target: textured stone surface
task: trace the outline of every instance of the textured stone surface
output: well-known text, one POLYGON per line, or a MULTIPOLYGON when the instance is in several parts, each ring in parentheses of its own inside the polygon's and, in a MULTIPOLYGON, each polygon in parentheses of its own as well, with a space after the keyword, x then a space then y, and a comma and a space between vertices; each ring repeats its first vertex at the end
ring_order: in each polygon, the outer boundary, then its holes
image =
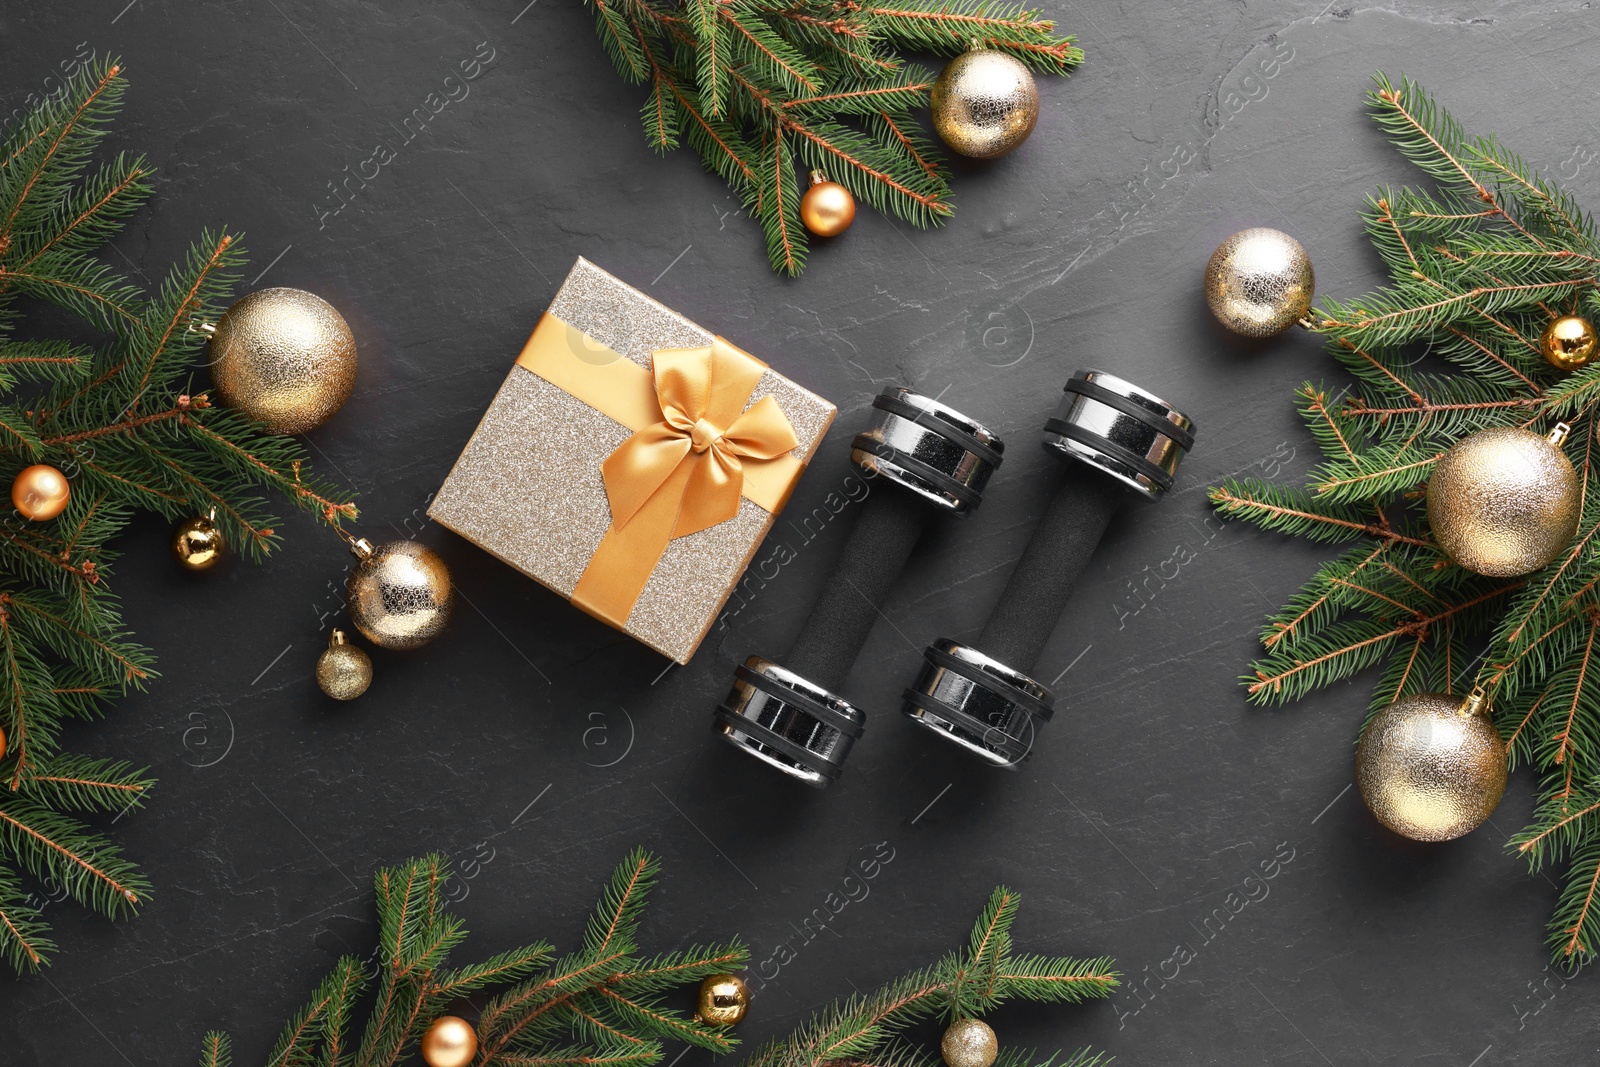
POLYGON ((996 879, 1025 892, 1019 949, 1114 955, 1144 993, 1075 1009, 1010 1008, 990 1019, 1008 1046, 1098 1045, 1130 1064, 1478 1064, 1585 1062, 1594 1051, 1595 975, 1564 985, 1544 972, 1543 928, 1556 891, 1502 851, 1530 810, 1527 774, 1515 775, 1492 823, 1450 846, 1415 846, 1378 828, 1349 787, 1368 678, 1278 713, 1248 710, 1236 684, 1261 621, 1329 551, 1209 521, 1202 487, 1228 472, 1302 473, 1312 456, 1289 402, 1294 385, 1338 372, 1306 336, 1247 346, 1222 335, 1205 308, 1199 274, 1217 241, 1247 224, 1284 228, 1307 245, 1322 291, 1352 296, 1378 279, 1355 213, 1375 184, 1417 179, 1362 113, 1370 71, 1417 75, 1473 128, 1496 133, 1600 206, 1599 131, 1586 105, 1599 62, 1594 14, 1582 2, 1422 0, 1371 6, 1205 0, 1044 5, 1089 53, 1079 76, 1040 82, 1044 110, 1030 143, 993 165, 956 162, 957 217, 928 235, 867 211, 793 283, 768 273, 758 229, 690 154, 654 157, 637 128, 641 91, 617 80, 575 1, 201 3, 160 0, 65 5, 13 0, 0 11, 5 113, 85 43, 127 59, 133 84, 116 139, 160 166, 159 197, 117 244, 134 269, 155 278, 204 225, 243 228, 255 257, 245 283, 306 287, 340 308, 361 345, 361 377, 346 409, 312 437, 326 470, 360 489, 370 537, 414 534, 447 556, 462 594, 454 630, 417 655, 376 653, 373 689, 350 706, 320 698, 311 671, 338 614, 344 546, 292 518, 281 557, 188 580, 168 562, 162 524, 137 526, 117 579, 132 627, 161 654, 162 679, 71 743, 154 767, 160 790, 113 832, 158 887, 139 920, 116 925, 52 904, 61 961, 42 978, 7 980, 0 1060, 12 1066, 192 1063, 205 1028, 230 1029, 242 1063, 264 1063, 275 1032, 338 954, 371 949, 370 870, 432 848, 480 864, 461 905, 479 954, 537 935, 571 943, 600 878, 636 842, 662 851, 668 867, 648 936, 744 936, 760 963, 789 939, 794 956, 758 994, 741 1036, 760 1040, 829 998, 930 960, 956 944, 996 879), (424 519, 424 509, 563 274, 580 253, 724 336, 760 342, 762 357, 843 408, 828 442, 757 562, 785 543, 797 557, 770 580, 748 579, 740 611, 687 668, 674 668, 424 519), (1013 446, 980 514, 934 540, 902 581, 847 685, 872 718, 843 783, 823 795, 795 789, 711 737, 709 713, 746 653, 781 651, 831 567, 846 520, 800 522, 848 487, 845 454, 871 394, 885 382, 910 383, 997 428, 1013 446), (1037 490, 1050 462, 1031 441, 1077 366, 1101 365, 1170 399, 1198 420, 1201 441, 1165 502, 1120 514, 1041 661, 1063 700, 1033 762, 1015 775, 984 772, 899 721, 893 705, 931 637, 972 638, 1043 505, 1037 490), (857 857, 894 856, 815 941, 797 932, 857 857), (425 102, 481 43, 494 60, 436 115, 425 102), (394 153, 339 214, 329 184, 357 171, 381 139, 394 153), (1271 881, 1244 881, 1278 856, 1271 881))

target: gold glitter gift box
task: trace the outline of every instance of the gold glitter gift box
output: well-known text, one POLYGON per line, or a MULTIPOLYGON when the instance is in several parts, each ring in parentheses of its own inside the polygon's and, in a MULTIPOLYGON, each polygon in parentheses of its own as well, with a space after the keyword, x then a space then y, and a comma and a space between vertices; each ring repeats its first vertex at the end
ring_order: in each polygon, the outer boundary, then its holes
POLYGON ((837 413, 835 406, 581 257, 567 277, 428 510, 437 521, 589 612, 681 664, 687 662, 708 632, 837 413))

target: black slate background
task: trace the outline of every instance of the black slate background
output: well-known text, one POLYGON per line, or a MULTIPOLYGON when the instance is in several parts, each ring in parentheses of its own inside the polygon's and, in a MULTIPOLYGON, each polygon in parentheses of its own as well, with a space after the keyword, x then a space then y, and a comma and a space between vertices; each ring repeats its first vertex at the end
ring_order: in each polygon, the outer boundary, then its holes
POLYGON ((1246 224, 1288 228, 1312 250, 1322 291, 1351 296, 1379 280, 1355 212, 1375 184, 1416 179, 1362 112, 1370 72, 1413 73, 1474 129, 1494 132, 1598 204, 1595 19, 1588 3, 1436 0, 1361 7, 1215 0, 1043 4, 1089 53, 1079 75, 1041 81, 1044 115, 1027 147, 994 165, 956 164, 957 218, 927 235, 867 211, 794 282, 768 272, 758 229, 688 152, 655 158, 637 128, 641 93, 611 73, 580 5, 570 2, 8 2, 0 13, 5 113, 82 50, 125 57, 133 86, 115 143, 146 152, 162 170, 158 196, 116 245, 133 270, 154 279, 207 224, 243 228, 254 257, 245 281, 310 288, 341 308, 361 342, 361 383, 345 411, 310 439, 326 471, 360 491, 367 532, 415 534, 448 557, 464 603, 453 632, 419 655, 377 655, 378 682, 351 707, 321 698, 310 669, 337 612, 346 556, 337 540, 292 517, 280 557, 189 581, 166 560, 164 525, 136 526, 118 580, 132 628, 158 651, 165 676, 75 743, 156 767, 160 788, 113 832, 159 887, 138 920, 114 925, 67 904, 48 907, 63 952, 44 976, 4 982, 0 1061, 9 1065, 188 1064, 208 1027, 234 1033, 241 1063, 263 1062, 276 1031, 338 954, 371 948, 370 871, 428 849, 479 862, 460 907, 479 955, 540 935, 570 943, 601 878, 632 844, 658 849, 667 863, 647 935, 660 948, 738 933, 761 961, 788 938, 795 954, 761 994, 743 1037, 781 1033, 829 998, 880 982, 958 944, 990 887, 1002 879, 1026 894, 1016 940, 1024 950, 1111 955, 1147 992, 1059 1012, 1013 1007, 991 1019, 1008 1045, 1104 1047, 1125 1063, 1496 1065, 1594 1060, 1594 975, 1564 984, 1547 971, 1542 929, 1557 890, 1502 853, 1529 811, 1530 781, 1519 775, 1491 824, 1458 844, 1423 849, 1380 831, 1347 787, 1370 677, 1277 713, 1248 709, 1236 684, 1264 612, 1280 604, 1328 551, 1209 521, 1203 487, 1229 472, 1301 474, 1313 459, 1289 390, 1338 370, 1306 336, 1250 347, 1222 335, 1205 314, 1198 274, 1216 242, 1246 224), (836 429, 790 507, 806 513, 846 477, 845 449, 877 387, 899 381, 938 395, 1004 433, 1013 449, 979 516, 933 541, 904 578, 847 686, 874 715, 844 782, 824 795, 795 788, 711 738, 708 717, 738 659, 784 646, 833 563, 843 525, 812 544, 685 668, 674 668, 424 519, 425 507, 565 271, 580 253, 750 349, 842 407, 836 429), (973 636, 1038 515, 1048 461, 1032 442, 1065 377, 1082 364, 1105 366, 1166 396, 1198 419, 1200 439, 1169 499, 1119 516, 1046 653, 1040 675, 1061 678, 1064 709, 1020 774, 987 773, 910 730, 892 709, 926 639, 973 636), (487 70, 337 216, 328 189, 483 43, 487 70), (874 846, 894 853, 862 899, 809 942, 798 926, 874 846), (1293 860, 1210 941, 1200 925, 1275 850, 1293 860), (1151 978, 1181 942, 1195 951, 1173 982, 1151 978))

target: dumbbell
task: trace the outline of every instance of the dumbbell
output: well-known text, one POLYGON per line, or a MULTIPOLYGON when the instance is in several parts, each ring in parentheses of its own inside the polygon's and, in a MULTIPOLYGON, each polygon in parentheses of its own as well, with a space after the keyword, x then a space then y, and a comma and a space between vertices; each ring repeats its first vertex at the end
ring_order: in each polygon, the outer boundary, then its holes
POLYGON ((1012 768, 1029 757, 1039 730, 1053 715, 1055 698, 1049 687, 1032 677, 1037 661, 1079 578, 1118 507, 1130 495, 1156 501, 1171 487, 1180 459, 1193 445, 1194 422, 1162 399, 1103 370, 1083 370, 1069 380, 1055 415, 1044 425, 1044 449, 1067 465, 1043 516, 974 646, 942 637, 927 648, 917 678, 903 693, 902 711, 910 720, 993 764, 1012 768))
POLYGON ((715 712, 715 727, 722 738, 748 754, 818 789, 839 778, 850 750, 863 731, 865 715, 837 692, 878 616, 881 605, 926 528, 942 516, 966 517, 979 506, 986 483, 1002 461, 1003 442, 986 427, 945 405, 904 388, 890 388, 873 399, 873 422, 853 440, 851 459, 876 485, 863 501, 840 560, 783 663, 756 654, 736 669, 732 690, 715 712))

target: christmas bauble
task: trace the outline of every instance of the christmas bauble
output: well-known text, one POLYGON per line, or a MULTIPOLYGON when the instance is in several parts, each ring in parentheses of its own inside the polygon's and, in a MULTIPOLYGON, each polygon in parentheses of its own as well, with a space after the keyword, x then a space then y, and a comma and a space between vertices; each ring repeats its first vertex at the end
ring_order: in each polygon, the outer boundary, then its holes
POLYGON ((364 693, 372 682, 373 670, 370 658, 364 650, 350 643, 344 631, 335 628, 331 634, 329 646, 320 656, 316 665, 316 680, 322 691, 331 698, 342 701, 355 699, 364 693))
POLYGON ((1220 244, 1207 262, 1204 278, 1205 296, 1214 315, 1227 329, 1248 337, 1274 336, 1308 316, 1314 293, 1314 275, 1311 262, 1302 245, 1290 235, 1271 228, 1255 227, 1235 233, 1220 244))
POLYGON ((467 1067, 476 1055, 478 1047, 477 1037, 471 1024, 458 1017, 446 1015, 436 1019, 423 1034, 419 1048, 420 1054, 428 1067, 467 1067))
POLYGON ((0 728, 0 758, 3 758, 6 752, 7 746, 7 737, 4 730, 0 728))
POLYGON ((1408 838, 1430 842, 1460 838, 1486 820, 1496 807, 1505 788, 1508 765, 1506 748, 1489 717, 1481 692, 1465 698, 1440 694, 1421 694, 1402 698, 1381 711, 1364 729, 1356 752, 1357 782, 1366 805, 1384 825, 1408 838))
POLYGON ((70 485, 65 475, 55 467, 44 464, 35 464, 24 469, 16 475, 11 490, 11 499, 16 510, 25 518, 32 521, 47 521, 60 515, 68 505, 70 497, 70 485))
POLYGON ((1600 345, 1594 326, 1585 318, 1575 315, 1568 315, 1556 319, 1547 326, 1541 337, 1541 350, 1546 360, 1553 366, 1564 371, 1572 371, 1587 365, 1593 360, 1600 345))
POLYGON ((935 82, 929 97, 933 126, 944 142, 954 151, 970 157, 987 159, 1005 155, 1026 140, 1035 126, 1039 111, 1039 95, 1032 75, 1023 63, 1005 52, 975 47, 950 61, 935 82))
POLYGON ((201 516, 187 520, 177 527, 172 546, 173 554, 181 566, 188 570, 197 572, 208 570, 218 562, 225 549, 225 539, 210 517, 201 516))
POLYGON ((941 1040, 941 1054, 948 1067, 989 1067, 996 1060, 998 1049, 997 1038, 993 1029, 981 1020, 974 1018, 962 1018, 947 1028, 941 1040))
POLYGON ((438 553, 414 541, 403 540, 386 543, 374 549, 366 540, 357 540, 352 547, 359 561, 347 579, 348 608, 353 624, 368 640, 385 649, 402 650, 422 646, 439 634, 448 622, 454 602, 449 569, 438 553))
POLYGON ((1475 432, 1452 446, 1437 463, 1427 486, 1427 511, 1435 542, 1454 562, 1475 573, 1497 577, 1522 576, 1546 565, 1569 544, 1577 528, 1580 500, 1579 481, 1573 466, 1557 444, 1567 431, 1563 425, 1548 439, 1523 428, 1499 427, 1475 432))
POLYGON ((322 424, 344 404, 354 387, 357 361, 356 347, 350 329, 338 311, 316 295, 292 288, 271 288, 247 295, 228 308, 215 325, 210 342, 212 380, 222 401, 278 433, 304 433, 322 424))
POLYGON ((855 216, 856 208, 854 197, 843 185, 826 180, 821 172, 813 171, 811 178, 811 184, 800 200, 799 211, 802 222, 813 234, 823 237, 836 237, 849 228, 855 216))
POLYGON ((702 983, 699 990, 696 1020, 704 1025, 715 1026, 731 1026, 741 1021, 747 1013, 750 1001, 750 993, 745 983, 738 976, 731 974, 721 974, 708 977, 702 983))

